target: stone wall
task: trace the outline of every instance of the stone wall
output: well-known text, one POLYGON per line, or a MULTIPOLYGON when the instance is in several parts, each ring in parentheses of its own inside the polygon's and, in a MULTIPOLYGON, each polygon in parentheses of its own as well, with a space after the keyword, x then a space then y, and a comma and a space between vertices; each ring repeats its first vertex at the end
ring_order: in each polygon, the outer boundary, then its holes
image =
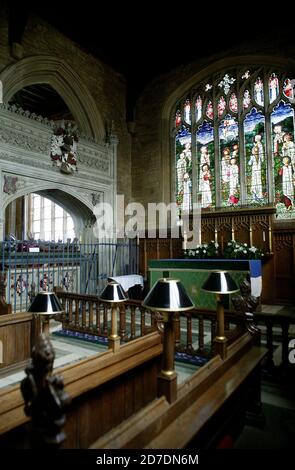
MULTIPOLYGON (((112 123, 112 130, 119 138, 117 168, 117 192, 125 194, 126 200, 131 198, 131 151, 130 136, 127 130, 125 117, 126 113, 125 106, 126 88, 125 79, 111 68, 92 56, 38 17, 32 16, 28 21, 23 37, 22 45, 24 58, 28 57, 44 55, 60 58, 78 74, 82 82, 93 98, 104 123, 106 132, 109 132, 112 123)), ((18 61, 11 55, 8 41, 8 28, 7 15, 3 4, 0 8, 0 73, 8 66, 18 61)))

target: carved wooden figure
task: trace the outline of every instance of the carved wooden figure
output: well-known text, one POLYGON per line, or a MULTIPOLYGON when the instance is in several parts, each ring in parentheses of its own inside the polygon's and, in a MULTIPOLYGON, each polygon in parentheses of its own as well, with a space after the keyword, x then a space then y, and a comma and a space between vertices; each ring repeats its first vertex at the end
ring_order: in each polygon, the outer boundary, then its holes
POLYGON ((241 293, 232 297, 232 302, 236 311, 242 316, 245 321, 246 327, 248 331, 252 334, 258 334, 259 336, 260 331, 257 327, 254 322, 254 314, 259 303, 259 299, 251 295, 251 285, 249 279, 245 278, 241 283, 239 287, 241 293))
POLYGON ((58 375, 52 375, 53 365, 55 354, 48 337, 40 335, 34 348, 31 355, 32 359, 31 363, 25 370, 27 376, 21 381, 21 390, 25 403, 25 411, 26 415, 31 417, 30 434, 31 432, 31 443, 33 448, 48 447, 55 448, 59 447, 66 437, 63 429, 65 422, 64 408, 71 402, 69 396, 64 390, 64 386, 62 377, 58 375))

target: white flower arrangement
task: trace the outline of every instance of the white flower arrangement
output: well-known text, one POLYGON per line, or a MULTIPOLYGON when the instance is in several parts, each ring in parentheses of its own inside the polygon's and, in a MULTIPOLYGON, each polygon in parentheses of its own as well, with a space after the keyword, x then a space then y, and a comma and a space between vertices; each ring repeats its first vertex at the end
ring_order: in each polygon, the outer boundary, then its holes
POLYGON ((254 246, 250 246, 246 243, 241 243, 233 240, 228 242, 223 253, 223 257, 227 259, 260 259, 264 257, 262 250, 254 246))
POLYGON ((218 251, 219 245, 213 241, 208 242, 210 243, 206 243, 199 245, 197 245, 195 249, 189 249, 183 250, 184 252, 184 256, 185 258, 198 259, 204 259, 217 258, 218 256, 218 251))

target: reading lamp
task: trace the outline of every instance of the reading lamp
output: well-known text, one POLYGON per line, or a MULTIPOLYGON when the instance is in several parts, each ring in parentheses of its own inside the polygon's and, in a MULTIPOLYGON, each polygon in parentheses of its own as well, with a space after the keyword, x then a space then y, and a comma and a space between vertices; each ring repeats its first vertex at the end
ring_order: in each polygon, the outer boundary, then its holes
POLYGON ((108 339, 109 341, 109 348, 112 348, 114 352, 118 350, 120 346, 120 337, 117 333, 117 304, 125 301, 127 298, 121 284, 115 281, 109 281, 99 296, 99 300, 103 302, 110 303, 111 305, 111 333, 108 339))
POLYGON ((159 392, 167 397, 168 401, 172 402, 176 399, 177 389, 177 375, 174 366, 174 340, 173 317, 174 312, 186 311, 192 309, 194 306, 191 300, 188 296, 183 286, 179 280, 167 278, 163 278, 158 280, 151 290, 145 298, 142 305, 152 310, 163 313, 164 332, 163 339, 163 354, 162 369, 159 376, 159 392))
POLYGON ((29 307, 28 311, 36 315, 42 315, 42 331, 47 337, 49 334, 49 323, 51 316, 64 312, 59 300, 54 292, 39 292, 34 299, 29 307))
POLYGON ((227 271, 213 271, 203 285, 202 289, 208 292, 215 293, 217 298, 217 334, 214 340, 217 346, 217 350, 223 359, 226 357, 226 344, 227 340, 225 336, 224 317, 224 308, 222 300, 222 295, 234 293, 239 290, 235 282, 232 278, 227 271))

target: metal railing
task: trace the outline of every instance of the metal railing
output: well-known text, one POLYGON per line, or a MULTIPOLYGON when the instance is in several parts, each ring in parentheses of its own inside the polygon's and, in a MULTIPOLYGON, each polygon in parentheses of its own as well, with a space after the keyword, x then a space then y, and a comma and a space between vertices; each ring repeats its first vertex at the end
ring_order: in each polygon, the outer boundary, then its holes
POLYGON ((73 243, 49 242, 8 241, 0 243, 0 270, 5 281, 5 299, 7 303, 11 304, 13 312, 22 312, 27 310, 33 297, 40 291, 52 291, 54 286, 61 288, 66 292, 97 295, 105 285, 107 278, 111 276, 117 276, 138 273, 138 246, 136 240, 129 239, 115 242, 84 243, 72 242, 73 243))

